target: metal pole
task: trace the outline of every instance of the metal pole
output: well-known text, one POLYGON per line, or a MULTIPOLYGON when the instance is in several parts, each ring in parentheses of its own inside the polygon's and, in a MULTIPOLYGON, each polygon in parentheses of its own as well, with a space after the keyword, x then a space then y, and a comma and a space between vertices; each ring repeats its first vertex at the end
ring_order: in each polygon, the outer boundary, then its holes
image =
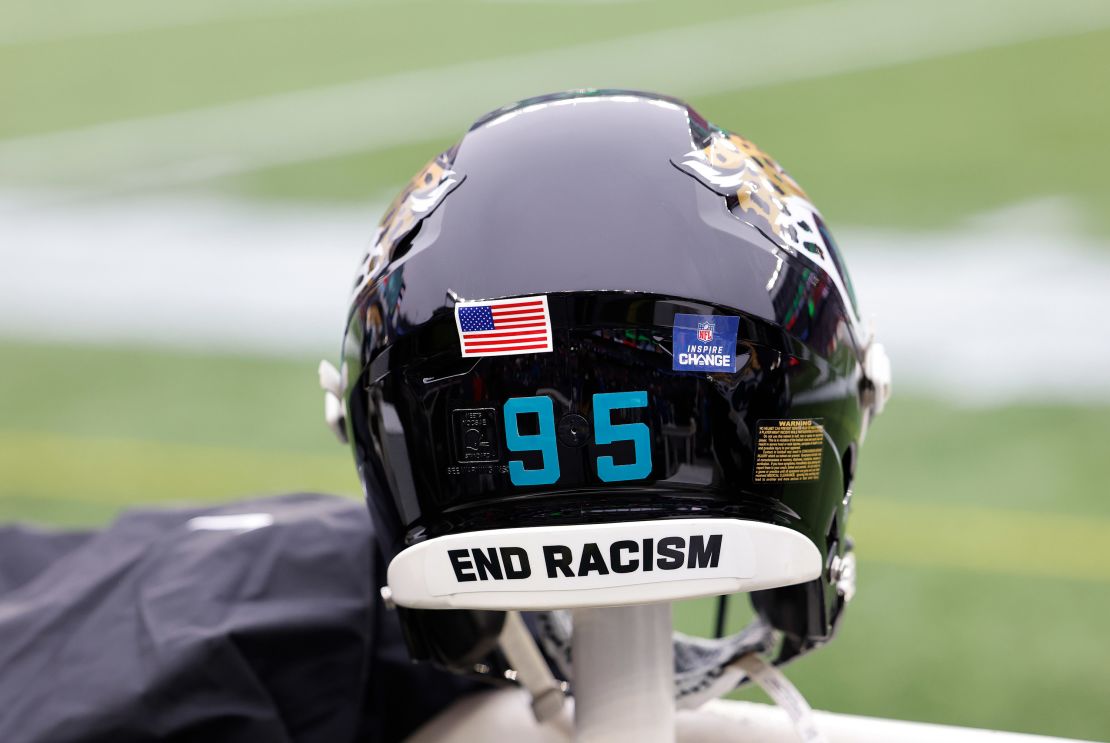
POLYGON ((675 743, 674 668, 671 605, 664 604, 580 609, 573 610, 572 655, 576 740, 582 743, 675 743))

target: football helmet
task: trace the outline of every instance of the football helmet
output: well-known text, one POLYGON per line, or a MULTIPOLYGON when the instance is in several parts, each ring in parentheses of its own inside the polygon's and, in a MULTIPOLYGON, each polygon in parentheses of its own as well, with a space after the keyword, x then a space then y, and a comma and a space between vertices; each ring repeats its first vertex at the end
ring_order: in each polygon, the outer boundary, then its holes
MULTIPOLYGON (((528 100, 491 112, 413 178, 388 208, 354 283, 340 369, 322 366, 329 424, 350 445, 390 565, 390 584, 413 654, 456 670, 493 669, 505 609, 538 610, 658 601, 747 592, 757 615, 755 627, 716 650, 715 667, 756 646, 783 662, 829 640, 854 589, 854 564, 846 527, 861 439, 890 392, 889 364, 860 317, 851 281, 830 229, 802 189, 772 158, 747 139, 710 124, 688 105, 670 98, 633 91, 572 91, 528 100)), ((557 615, 543 614, 532 622, 555 657, 569 630, 557 615)))

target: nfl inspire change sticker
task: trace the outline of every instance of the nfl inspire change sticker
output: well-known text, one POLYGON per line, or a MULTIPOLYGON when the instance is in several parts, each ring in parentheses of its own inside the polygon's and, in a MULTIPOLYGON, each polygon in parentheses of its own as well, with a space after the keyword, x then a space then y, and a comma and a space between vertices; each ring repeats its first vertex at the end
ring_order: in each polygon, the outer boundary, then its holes
POLYGON ((673 333, 673 369, 684 371, 735 372, 737 368, 736 341, 739 323, 739 317, 687 314, 675 314, 673 333))

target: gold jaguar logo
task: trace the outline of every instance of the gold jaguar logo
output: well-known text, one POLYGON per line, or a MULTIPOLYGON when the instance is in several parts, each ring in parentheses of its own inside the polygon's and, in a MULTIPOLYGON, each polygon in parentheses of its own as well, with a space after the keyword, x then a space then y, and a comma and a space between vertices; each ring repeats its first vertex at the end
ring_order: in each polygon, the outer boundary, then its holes
POLYGON ((454 153, 450 150, 432 160, 411 179, 391 203, 380 222, 371 247, 363 261, 355 287, 356 294, 378 277, 382 269, 392 261, 395 249, 423 218, 428 216, 465 177, 457 173, 451 168, 450 159, 454 153))
POLYGON ((715 132, 706 147, 689 152, 674 164, 713 190, 736 201, 729 206, 735 214, 766 234, 770 230, 768 237, 797 250, 803 250, 824 257, 824 241, 817 228, 814 209, 807 195, 797 183, 773 158, 750 141, 733 133, 715 132))

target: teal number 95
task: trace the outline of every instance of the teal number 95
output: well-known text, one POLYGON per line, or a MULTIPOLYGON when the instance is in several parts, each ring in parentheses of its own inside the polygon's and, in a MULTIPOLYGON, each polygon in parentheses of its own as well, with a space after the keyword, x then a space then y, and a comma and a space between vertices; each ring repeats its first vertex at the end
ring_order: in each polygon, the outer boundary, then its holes
MULTIPOLYGON (((553 405, 551 398, 545 396, 510 398, 503 407, 506 444, 510 452, 538 451, 541 455, 542 466, 528 470, 520 460, 509 460, 510 481, 517 486, 552 485, 559 480, 560 470, 553 405), (521 434, 519 430, 519 415, 532 412, 538 416, 538 434, 521 434)), ((600 393, 593 395, 595 442, 600 445, 629 441, 633 442, 634 454, 633 463, 617 465, 612 456, 599 456, 596 462, 598 478, 605 482, 614 482, 643 479, 650 475, 652 468, 650 429, 643 423, 614 424, 611 417, 614 410, 647 407, 647 391, 630 392, 600 393)))

